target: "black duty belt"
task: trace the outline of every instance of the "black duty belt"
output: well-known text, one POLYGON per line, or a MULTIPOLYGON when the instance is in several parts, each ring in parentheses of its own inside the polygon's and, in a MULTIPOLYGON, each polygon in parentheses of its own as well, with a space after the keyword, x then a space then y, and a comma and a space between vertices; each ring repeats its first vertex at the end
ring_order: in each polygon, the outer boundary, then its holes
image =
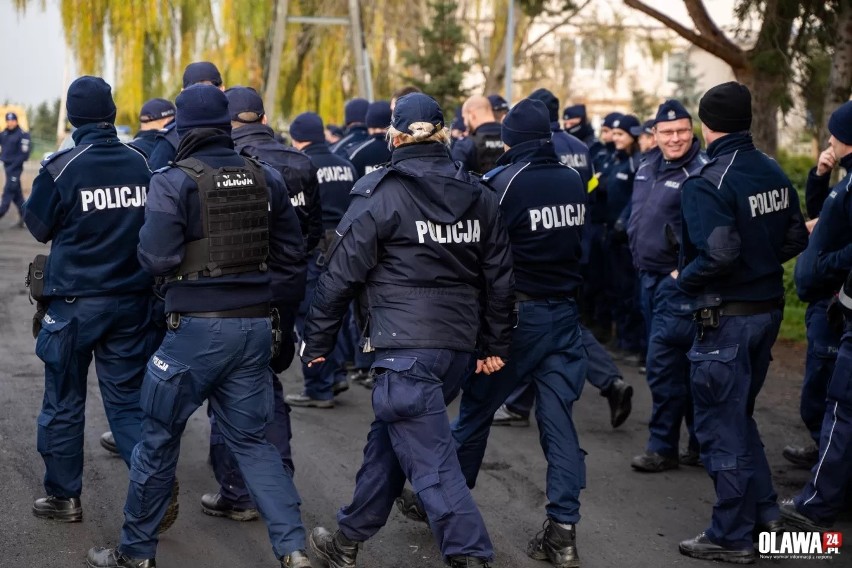
POLYGON ((269 317, 271 313, 271 307, 269 303, 264 303, 230 310, 202 312, 180 312, 179 315, 186 317, 213 318, 252 318, 269 317))
POLYGON ((516 301, 522 302, 527 301, 561 301, 576 300, 576 294, 567 294, 554 296, 544 297, 534 297, 519 291, 515 291, 516 301))
POLYGON ((721 304, 718 309, 720 316, 743 316, 756 315, 771 312, 777 309, 783 309, 784 305, 784 299, 779 300, 775 300, 759 302, 729 302, 721 304))

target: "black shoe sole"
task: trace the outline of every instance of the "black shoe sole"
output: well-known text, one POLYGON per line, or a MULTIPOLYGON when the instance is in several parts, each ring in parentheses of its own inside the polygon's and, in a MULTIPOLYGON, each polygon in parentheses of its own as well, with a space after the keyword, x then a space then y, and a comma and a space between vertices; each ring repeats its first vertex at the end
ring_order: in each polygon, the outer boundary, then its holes
POLYGON ((34 516, 40 519, 51 520, 66 523, 73 523, 82 522, 83 518, 82 509, 66 512, 43 511, 33 508, 32 512, 34 516))
POLYGON ((611 427, 616 428, 624 423, 632 412, 632 398, 634 390, 632 386, 628 385, 623 391, 617 402, 617 407, 623 407, 621 411, 613 417, 611 419, 611 427))
POLYGON ((513 420, 496 421, 496 420, 492 422, 492 426, 505 427, 529 427, 530 423, 529 419, 511 419, 513 420))
POLYGON ((675 470, 679 469, 679 463, 669 467, 655 468, 647 468, 635 465, 631 463, 631 468, 635 471, 643 473, 661 473, 666 471, 675 470))
POLYGON ((704 560, 718 561, 736 564, 754 564, 756 561, 756 556, 753 552, 739 551, 709 551, 703 552, 693 551, 679 545, 679 550, 681 554, 689 557, 704 560))
POLYGON ((526 553, 528 557, 534 560, 546 562, 550 562, 555 568, 581 568, 580 559, 578 558, 574 560, 561 563, 556 563, 552 561, 545 551, 537 546, 528 545, 526 553))
POLYGON ((245 522, 257 520, 259 517, 259 512, 255 509, 249 509, 241 511, 230 510, 224 511, 206 508, 202 504, 202 512, 209 516, 228 519, 240 522, 245 522))
POLYGON ((179 483, 177 479, 175 479, 169 504, 163 518, 160 523, 157 530, 158 533, 163 533, 172 527, 178 518, 179 512, 179 504, 178 500, 179 488, 179 483))
POLYGON ((346 563, 342 564, 333 561, 330 556, 318 547, 314 541, 313 534, 310 534, 308 539, 311 550, 318 561, 329 568, 355 568, 355 563, 350 564, 346 563))
POLYGON ((395 499, 394 503, 398 511, 410 520, 428 525, 428 517, 424 516, 416 506, 407 506, 405 501, 401 496, 395 499))
POLYGON ((818 463, 818 459, 816 460, 806 460, 785 452, 782 452, 782 455, 787 461, 796 466, 804 468, 811 469, 818 463))
POLYGON ((117 446, 108 444, 101 438, 100 443, 101 447, 112 455, 116 457, 120 457, 120 454, 118 450, 117 446))

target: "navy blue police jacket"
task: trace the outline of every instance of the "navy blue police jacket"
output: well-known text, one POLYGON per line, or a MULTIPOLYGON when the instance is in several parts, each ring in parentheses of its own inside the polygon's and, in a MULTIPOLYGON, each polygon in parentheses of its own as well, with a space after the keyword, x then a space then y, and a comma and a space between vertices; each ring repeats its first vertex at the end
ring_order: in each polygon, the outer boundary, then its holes
POLYGON ((776 162, 755 148, 750 133, 743 132, 725 135, 708 146, 707 151, 710 161, 695 175, 687 179, 682 188, 683 231, 681 268, 677 281, 679 288, 686 293, 698 297, 697 308, 719 302, 741 301, 752 302, 778 300, 784 297, 782 264, 802 252, 807 245, 808 236, 796 191, 789 179, 776 162))
POLYGON ((594 177, 594 172, 589 149, 582 141, 561 129, 558 122, 551 123, 552 141, 555 151, 561 163, 577 170, 584 184, 588 188, 589 181, 594 177))
POLYGON ((629 205, 632 197, 634 176, 639 166, 640 156, 638 152, 630 154, 624 151, 616 151, 611 161, 605 164, 600 180, 600 185, 595 191, 597 200, 602 199, 605 204, 605 210, 604 221, 611 229, 622 216, 629 205))
POLYGON ((87 297, 150 292, 154 280, 142 268, 136 256, 136 248, 143 223, 148 188, 151 174, 143 154, 119 141, 113 124, 101 123, 84 125, 72 132, 75 147, 54 154, 45 160, 33 184, 31 195, 23 205, 25 225, 39 242, 52 242, 45 278, 46 295, 62 297, 87 297))
POLYGON ((594 167, 594 158, 600 153, 606 150, 602 142, 598 140, 591 125, 586 122, 583 122, 568 130, 567 132, 578 139, 586 145, 593 160, 592 167, 594 167))
POLYGON ((244 125, 232 130, 232 137, 237 151, 244 155, 257 158, 275 168, 285 180, 292 204, 299 220, 305 244, 306 251, 311 252, 315 248, 323 234, 322 209, 320 200, 316 168, 310 158, 303 153, 282 144, 275 139, 273 130, 268 126, 258 123, 244 125))
MULTIPOLYGON (((813 302, 830 297, 838 292, 852 269, 852 190, 852 153, 840 159, 840 164, 847 172, 844 178, 830 190, 818 215, 819 219, 808 241, 807 247, 797 260, 795 272, 795 281, 799 297, 804 301, 813 302)), ((829 178, 830 174, 823 177, 829 178)))
POLYGON ((348 153, 348 158, 355 168, 359 178, 378 169, 389 161, 391 156, 391 152, 383 134, 375 134, 359 144, 351 147, 348 153))
POLYGON ((487 136, 495 140, 501 140, 501 125, 497 122, 488 122, 480 125, 475 132, 470 132, 463 138, 457 141, 452 148, 451 153, 453 160, 462 164, 465 170, 480 174, 486 173, 490 168, 481 169, 477 155, 475 134, 487 136))
POLYGON ((173 121, 163 129, 157 132, 157 136, 150 154, 148 156, 148 163, 152 170, 156 170, 168 166, 175 158, 180 140, 177 130, 175 126, 176 122, 173 121))
POLYGON ((441 348, 472 352, 478 347, 486 355, 508 356, 513 322, 514 286, 511 251, 495 193, 453 162, 446 147, 436 142, 400 146, 393 151, 391 164, 362 178, 354 187, 352 204, 337 229, 337 238, 329 251, 326 272, 320 277, 305 327, 305 343, 300 356, 305 363, 331 352, 339 328, 350 302, 357 293, 368 318, 366 337, 375 348, 441 348))
POLYGON ((809 171, 808 177, 806 182, 805 197, 806 212, 809 218, 813 219, 818 217, 822 209, 824 202, 832 190, 830 182, 831 176, 831 171, 821 176, 817 174, 817 168, 815 167, 809 171))
POLYGON ((557 155, 552 141, 533 140, 514 146, 501 157, 496 168, 485 176, 484 182, 495 189, 511 245, 514 268, 516 290, 534 298, 574 297, 582 284, 580 271, 581 243, 588 196, 585 184, 576 169, 564 165, 557 155))
POLYGON ((355 124, 346 128, 344 136, 330 147, 330 151, 334 154, 346 158, 350 149, 366 140, 370 137, 367 127, 363 124, 355 124))
POLYGON ((313 143, 302 149, 302 152, 308 156, 316 169, 322 216, 322 228, 326 231, 334 230, 347 210, 351 198, 350 193, 357 179, 357 173, 352 163, 342 157, 331 152, 326 143, 313 143))
POLYGON ((20 176, 24 164, 29 157, 31 149, 30 134, 17 127, 12 130, 5 130, 0 133, 0 159, 4 164, 6 175, 16 177, 20 176))
POLYGON ((146 157, 151 156, 155 144, 158 137, 158 130, 142 130, 137 133, 135 138, 128 143, 144 153, 146 157))
POLYGON ((629 243, 635 266, 641 270, 658 273, 668 274, 678 268, 678 246, 670 240, 669 233, 678 239, 682 231, 681 196, 682 185, 690 175, 694 174, 710 160, 702 151, 698 140, 694 138, 692 144, 684 156, 676 160, 668 161, 657 147, 646 154, 646 158, 635 174, 630 212, 627 222, 629 243))
MULTIPOLYGON (((161 290, 165 296, 166 313, 225 311, 273 301, 289 305, 300 301, 304 291, 305 267, 304 245, 298 220, 282 177, 270 166, 262 165, 269 194, 269 253, 266 272, 254 271, 214 277, 200 277, 195 280, 183 279, 165 283, 161 290)), ((145 222, 139 234, 138 258, 143 267, 155 276, 162 277, 174 275, 184 258, 186 243, 203 238, 201 203, 196 181, 180 168, 169 167, 156 171, 152 177, 145 213, 145 222)), ((177 160, 193 157, 214 168, 245 165, 245 159, 236 152, 229 134, 217 129, 194 129, 182 138, 177 160)))

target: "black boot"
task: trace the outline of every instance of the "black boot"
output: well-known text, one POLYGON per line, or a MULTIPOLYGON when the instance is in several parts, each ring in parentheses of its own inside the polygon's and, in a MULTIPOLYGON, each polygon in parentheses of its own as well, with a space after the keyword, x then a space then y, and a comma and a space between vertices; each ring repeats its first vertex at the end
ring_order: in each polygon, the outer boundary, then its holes
POLYGON ((449 564, 450 568, 490 568, 489 563, 485 560, 480 558, 469 556, 454 556, 449 558, 449 564))
POLYGON ((312 565, 304 550, 299 551, 295 551, 286 556, 281 559, 281 568, 312 568, 312 565))
POLYGON ((687 448, 687 449, 680 452, 678 459, 680 465, 692 466, 697 467, 703 467, 703 463, 701 459, 699 450, 691 448, 687 448))
POLYGON ((616 428, 623 424, 630 415, 632 408, 633 387, 624 382, 620 377, 613 382, 607 390, 605 395, 608 401, 611 413, 611 427, 616 428))
POLYGON ((531 558, 542 561, 548 561, 557 568, 579 568, 580 562, 576 544, 576 536, 575 525, 559 524, 548 517, 543 526, 543 530, 530 540, 528 544, 527 554, 531 558))
POLYGON ((678 458, 673 456, 666 456, 653 452, 647 452, 634 457, 631 462, 631 466, 634 470, 651 473, 658 473, 664 471, 679 468, 678 458))
POLYGON ((779 506, 782 519, 788 526, 796 528, 802 531, 821 532, 829 530, 831 526, 822 525, 816 522, 799 512, 796 507, 793 499, 786 499, 779 502, 779 506))
POLYGON ((118 449, 113 435, 111 431, 107 431, 100 438, 100 443, 103 448, 110 453, 118 457, 120 454, 118 449))
POLYGON ((707 538, 703 532, 695 538, 683 541, 679 545, 679 550, 681 554, 697 559, 719 561, 737 564, 753 564, 757 558, 753 548, 743 550, 731 549, 715 544, 707 538))
POLYGON ((112 549, 96 547, 89 550, 87 556, 87 564, 88 568, 156 568, 156 562, 154 558, 149 559, 131 558, 123 554, 116 549, 112 549))
POLYGON ((758 542, 760 533, 764 532, 773 533, 779 533, 784 532, 784 524, 781 519, 777 519, 768 522, 764 524, 756 523, 752 533, 752 538, 753 542, 758 542))
POLYGON ((395 500, 395 504, 398 510, 407 518, 414 521, 428 524, 428 517, 417 496, 411 489, 404 488, 401 495, 395 500))
POLYGON ((355 568, 358 549, 358 543, 349 540, 341 534, 339 530, 333 534, 323 527, 317 527, 311 532, 309 540, 311 548, 316 556, 322 560, 329 568, 355 568))
POLYGON ((237 521, 252 521, 259 518, 259 514, 256 508, 242 508, 236 506, 222 497, 219 492, 214 494, 204 494, 201 500, 202 508, 202 512, 208 515, 216 517, 222 517, 237 521))
POLYGON ((819 448, 814 445, 806 447, 801 447, 788 445, 783 449, 782 454, 785 459, 798 466, 810 469, 816 464, 819 458, 819 448))
POLYGON ((32 509, 33 515, 39 518, 47 519, 70 523, 73 522, 82 522, 82 508, 80 498, 64 498, 49 496, 48 497, 37 499, 34 503, 32 509))

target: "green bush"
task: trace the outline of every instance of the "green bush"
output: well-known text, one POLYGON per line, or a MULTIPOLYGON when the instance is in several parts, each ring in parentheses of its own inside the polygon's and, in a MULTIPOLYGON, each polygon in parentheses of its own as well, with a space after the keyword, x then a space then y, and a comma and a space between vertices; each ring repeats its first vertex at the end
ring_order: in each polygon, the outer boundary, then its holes
POLYGON ((816 165, 816 161, 812 156, 802 155, 792 155, 783 150, 779 150, 777 161, 783 170, 791 180, 798 194, 801 206, 803 211, 805 206, 805 189, 809 171, 816 165))
POLYGON ((796 291, 793 276, 796 260, 794 259, 787 262, 784 266, 784 281, 786 301, 784 312, 784 318, 781 326, 780 335, 784 339, 803 342, 806 341, 805 326, 805 312, 807 305, 799 300, 796 291))

